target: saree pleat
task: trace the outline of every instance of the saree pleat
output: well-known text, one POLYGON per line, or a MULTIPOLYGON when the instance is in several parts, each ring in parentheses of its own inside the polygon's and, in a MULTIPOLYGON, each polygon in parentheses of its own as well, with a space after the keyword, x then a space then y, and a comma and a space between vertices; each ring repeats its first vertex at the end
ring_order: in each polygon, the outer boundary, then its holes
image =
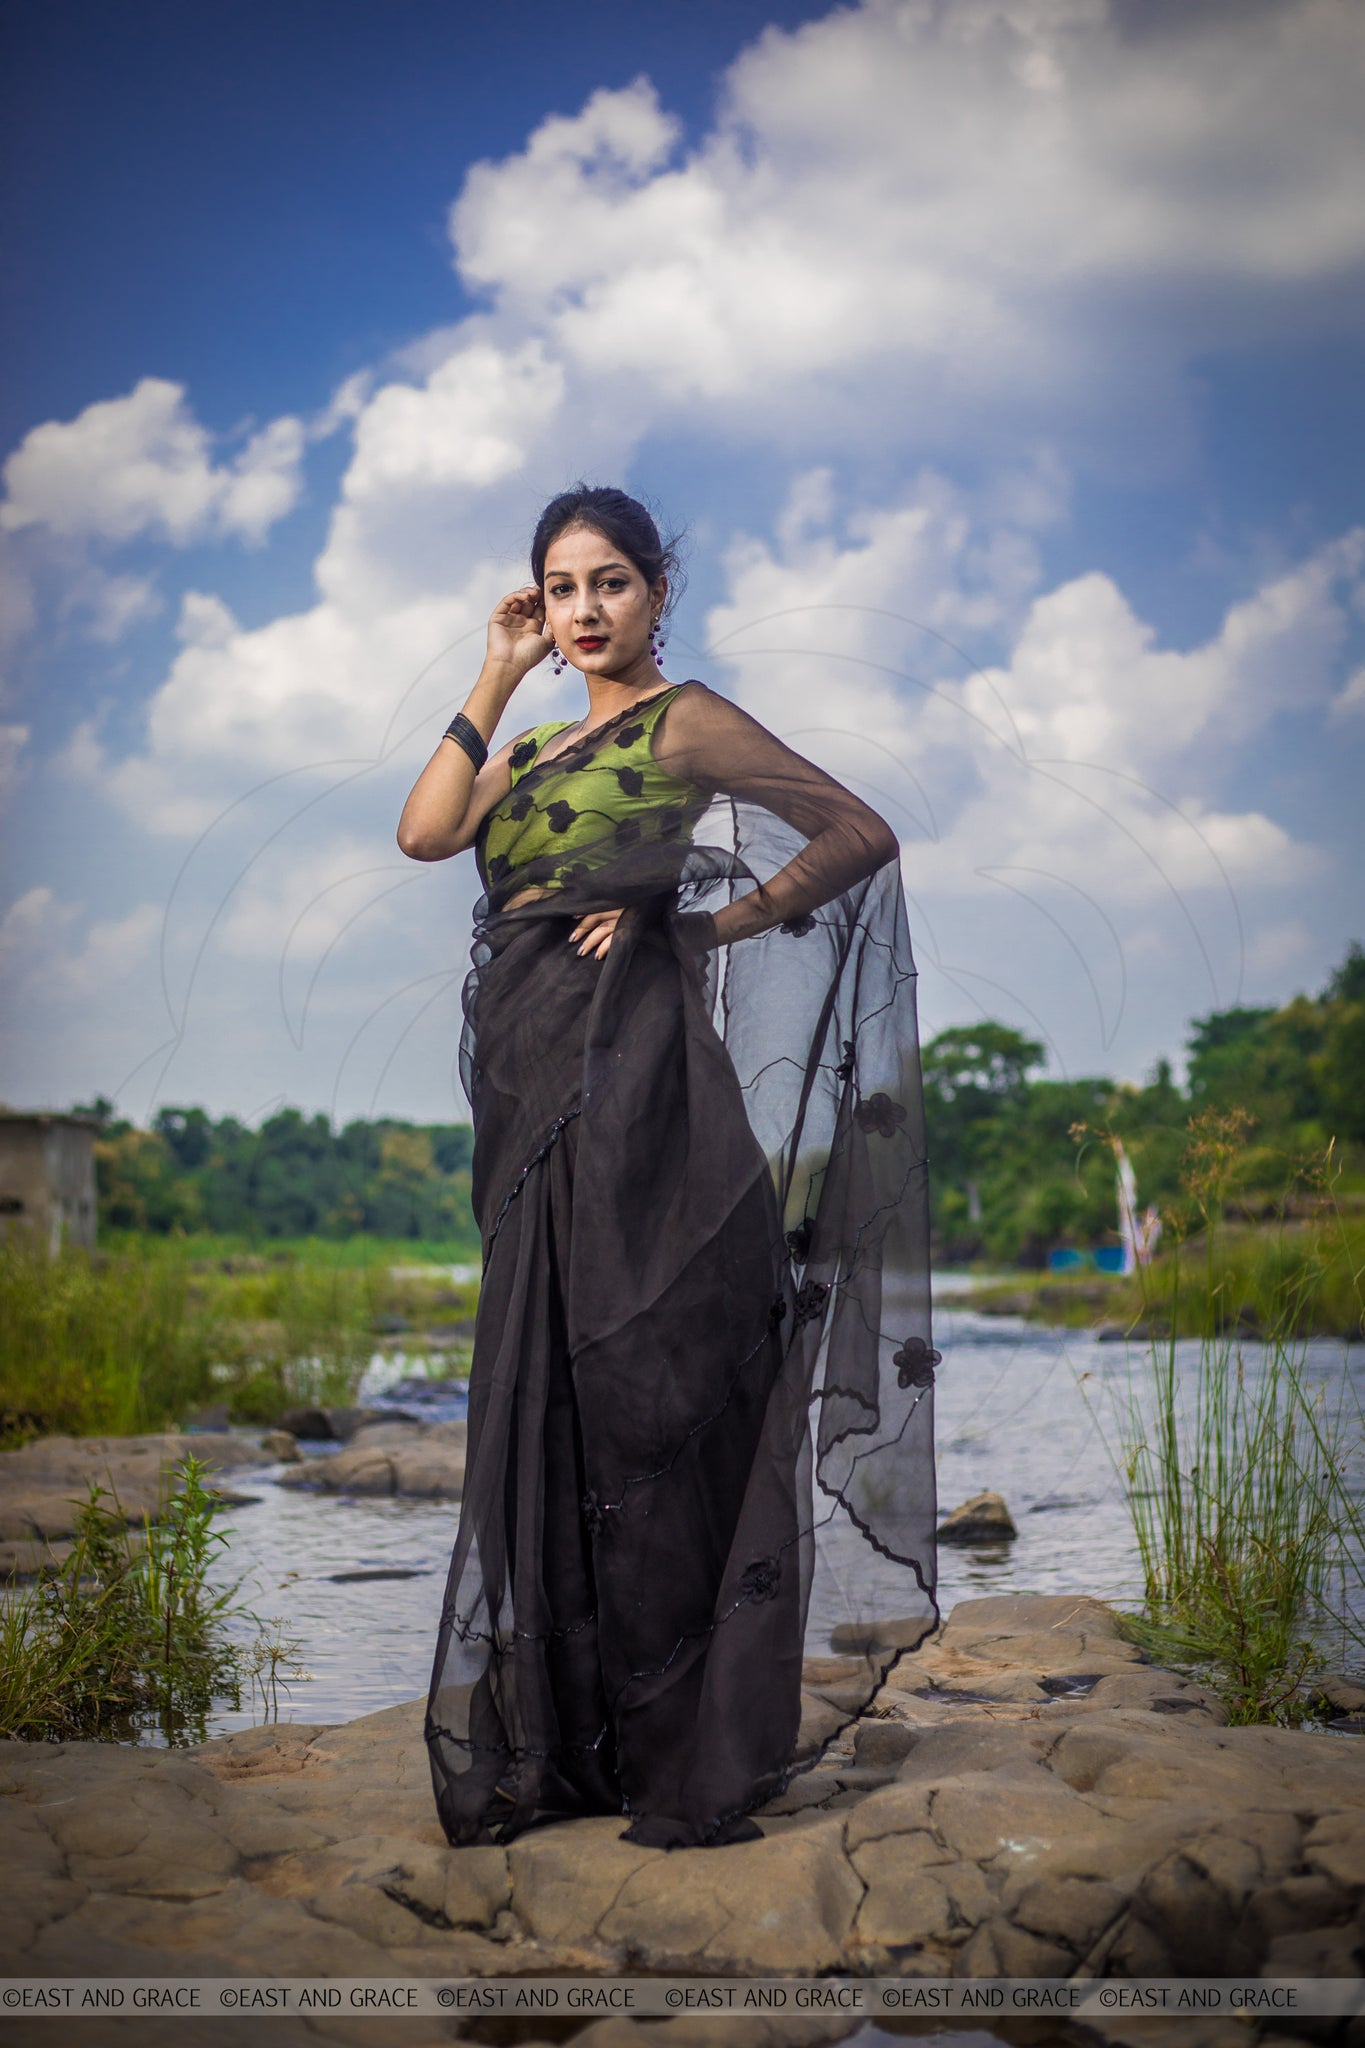
MULTIPOLYGON (((461 1063, 475 1118, 473 1201, 485 1252, 470 1384, 467 1476, 438 1635, 426 1730, 439 1815, 452 1842, 499 1838, 571 1813, 622 1813, 634 1840, 670 1847, 745 1838, 754 1813, 815 1750, 801 1735, 803 1659, 818 1655, 820 1688, 841 1719, 858 1712, 935 1620, 926 1182, 910 951, 897 863, 885 863, 824 898, 813 914, 717 953, 711 911, 760 885, 812 841, 808 794, 786 797, 777 780, 795 758, 778 749, 769 804, 700 776, 694 749, 674 757, 699 793, 693 834, 589 843, 588 859, 539 898, 507 907, 513 887, 491 888, 478 906, 461 1063), (584 909, 624 909, 605 959, 584 959, 566 940, 584 909)), ((550 760, 521 778, 520 791, 562 810, 563 770, 550 760)), ((613 737, 609 726, 569 764, 579 777, 613 737)))

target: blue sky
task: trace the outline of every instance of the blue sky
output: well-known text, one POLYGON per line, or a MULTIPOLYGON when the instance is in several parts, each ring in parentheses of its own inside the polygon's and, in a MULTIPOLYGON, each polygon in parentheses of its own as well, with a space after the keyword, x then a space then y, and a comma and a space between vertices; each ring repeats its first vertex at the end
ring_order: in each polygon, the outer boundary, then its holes
MULTIPOLYGON (((404 4, 20 7, 9 14, 3 402, 5 849, 0 1097, 59 1106, 103 1091, 139 1120, 170 1101, 253 1117, 284 1101, 339 1114, 462 1115, 453 1059, 474 878, 469 860, 418 869, 392 843, 402 795, 473 678, 488 607, 520 577, 538 504, 576 473, 626 482, 690 529, 690 581, 667 672, 702 676, 882 805, 901 834, 926 1029, 995 1014, 1045 1037, 1053 1072, 1140 1074, 1198 1012, 1317 986, 1361 930, 1359 748, 1365 725, 1361 140, 1365 15, 1329 0, 1165 9, 1119 0, 878 0, 838 10, 750 4, 495 10, 404 4)), ((506 730, 581 707, 544 669, 527 682, 506 730)))

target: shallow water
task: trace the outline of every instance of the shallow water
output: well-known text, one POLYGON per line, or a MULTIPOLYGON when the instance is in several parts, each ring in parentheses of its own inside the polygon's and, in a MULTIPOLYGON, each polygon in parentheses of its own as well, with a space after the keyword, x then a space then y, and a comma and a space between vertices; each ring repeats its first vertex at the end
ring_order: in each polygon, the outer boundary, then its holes
MULTIPOLYGON (((1080 1593, 1135 1602, 1142 1585, 1123 1486, 1111 1459, 1130 1385, 1146 1368, 1142 1347, 1097 1343, 1088 1332, 1044 1330, 1019 1320, 976 1315, 947 1287, 940 1293, 934 1339, 944 1355, 936 1389, 939 1504, 945 1510, 987 1488, 1004 1494, 1018 1528, 1018 1539, 995 1548, 940 1548, 940 1604, 945 1614, 956 1601, 1004 1592, 1080 1593)), ((446 1566, 458 1515, 457 1502, 337 1499, 280 1487, 272 1469, 232 1477, 235 1489, 256 1499, 224 1518, 232 1539, 218 1576, 244 1576, 243 1594, 261 1618, 282 1617, 312 1677, 281 1700, 280 1719, 342 1721, 418 1696, 426 1689, 446 1566), (405 1574, 353 1579, 355 1573, 405 1574)), ((1308 1368, 1331 1402, 1346 1372, 1361 1374, 1365 1359, 1336 1342, 1308 1346, 1308 1368)), ((375 1359, 363 1398, 415 1406, 385 1391, 414 1370, 403 1358, 375 1359)), ((246 1701, 242 1709, 215 1715, 211 1732, 222 1733, 263 1717, 246 1701)), ((462 1400, 422 1404, 435 1420, 461 1412, 462 1400)), ((1254 1369, 1259 1347, 1245 1344, 1247 1367, 1254 1369)), ((1365 1492, 1364 1452, 1356 1480, 1365 1492)))

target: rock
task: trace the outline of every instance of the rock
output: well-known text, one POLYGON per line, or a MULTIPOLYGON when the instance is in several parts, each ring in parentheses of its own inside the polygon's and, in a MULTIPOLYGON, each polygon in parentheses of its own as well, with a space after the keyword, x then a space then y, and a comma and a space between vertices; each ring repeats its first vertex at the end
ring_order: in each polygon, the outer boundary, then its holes
POLYGON ((265 1459, 257 1444, 228 1432, 170 1433, 130 1437, 46 1437, 0 1455, 0 1544, 13 1545, 68 1538, 74 1533, 76 1510, 88 1499, 91 1483, 98 1482, 111 1498, 104 1505, 118 1507, 126 1523, 144 1523, 155 1518, 166 1479, 182 1460, 191 1455, 213 1473, 263 1465, 265 1459))
POLYGON ((872 1623, 838 1624, 832 1629, 830 1637, 831 1649, 836 1653, 859 1658, 889 1650, 915 1650, 922 1642, 934 1624, 927 1617, 901 1620, 889 1620, 872 1623))
POLYGON ((299 1462, 302 1457, 296 1437, 287 1430, 278 1427, 267 1432, 260 1440, 260 1449, 270 1458, 281 1463, 299 1462))
POLYGON ((1341 1674, 1321 1677, 1311 1681, 1307 1689, 1315 1702, 1337 1716, 1357 1716, 1365 1713, 1365 1684, 1341 1674))
POLYGON ((280 1484, 304 1489, 361 1496, 399 1496, 434 1499, 459 1499, 462 1493, 465 1461, 466 1425, 462 1422, 424 1424, 416 1420, 389 1419, 357 1429, 351 1441, 331 1457, 309 1458, 280 1472, 280 1484))
POLYGON ((900 1720, 878 1720, 862 1721, 856 1731, 854 1752, 856 1765, 875 1769, 897 1766, 905 1760, 914 1744, 916 1731, 900 1720))
POLYGON ((975 1544, 997 1542, 1014 1538, 1017 1530, 1002 1495, 987 1491, 978 1494, 951 1511, 939 1525, 937 1533, 939 1542, 954 1544, 975 1544))
POLYGON ((334 1406, 296 1408, 285 1411, 278 1419, 277 1427, 286 1430, 300 1440, 349 1442, 366 1425, 397 1422, 414 1423, 419 1419, 401 1412, 375 1408, 334 1406))
MULTIPOLYGON (((1202 1711, 1164 1712, 1158 1702, 1204 1696, 1178 1676, 1130 1661, 1111 1612, 1086 1599, 999 1596, 965 1603, 891 1678, 971 1667, 1018 1700, 919 1699, 889 1683, 878 1707, 757 1817, 764 1839, 717 1851, 666 1853, 624 1842, 619 1814, 538 1827, 504 1846, 447 1847, 434 1817, 417 1701, 337 1728, 300 1723, 253 1729, 187 1750, 142 1750, 102 1744, 0 1745, 0 1806, 7 1830, 0 1889, 9 1974, 53 1981, 82 1976, 574 1977, 585 1981, 627 1974, 942 1975, 1357 1975, 1365 1885, 1365 1750, 1318 1732, 1221 1726, 1202 1711), (1048 1693, 1035 1684, 1061 1667, 1097 1680, 1084 1695, 1048 1693)), ((806 1710, 832 1735, 846 1720, 830 1699, 862 1660, 836 1656, 807 1662, 806 1710)), ((751 2048, 833 2038, 850 2025, 763 2016, 751 2048)), ((647 2030, 615 2019, 592 2036, 628 2048, 647 2030)), ((706 2048, 716 2022, 676 2035, 677 2048, 706 2048)), ((404 1446, 378 1443, 360 1455, 393 1461, 404 1446)), ((1139 2043, 1123 2017, 1103 2038, 1139 2043)))

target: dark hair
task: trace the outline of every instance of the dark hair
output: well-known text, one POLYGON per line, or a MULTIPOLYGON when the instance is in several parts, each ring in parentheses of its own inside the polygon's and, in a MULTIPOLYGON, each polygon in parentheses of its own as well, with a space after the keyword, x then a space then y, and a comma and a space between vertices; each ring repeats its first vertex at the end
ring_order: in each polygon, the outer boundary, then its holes
POLYGON ((563 532, 578 525, 598 531, 637 568, 649 586, 665 575, 669 582, 663 613, 671 612, 684 584, 679 554, 680 534, 662 540, 654 518, 645 506, 618 488, 577 483, 550 501, 537 522, 530 553, 532 576, 537 585, 543 585, 546 555, 551 544, 563 532))

